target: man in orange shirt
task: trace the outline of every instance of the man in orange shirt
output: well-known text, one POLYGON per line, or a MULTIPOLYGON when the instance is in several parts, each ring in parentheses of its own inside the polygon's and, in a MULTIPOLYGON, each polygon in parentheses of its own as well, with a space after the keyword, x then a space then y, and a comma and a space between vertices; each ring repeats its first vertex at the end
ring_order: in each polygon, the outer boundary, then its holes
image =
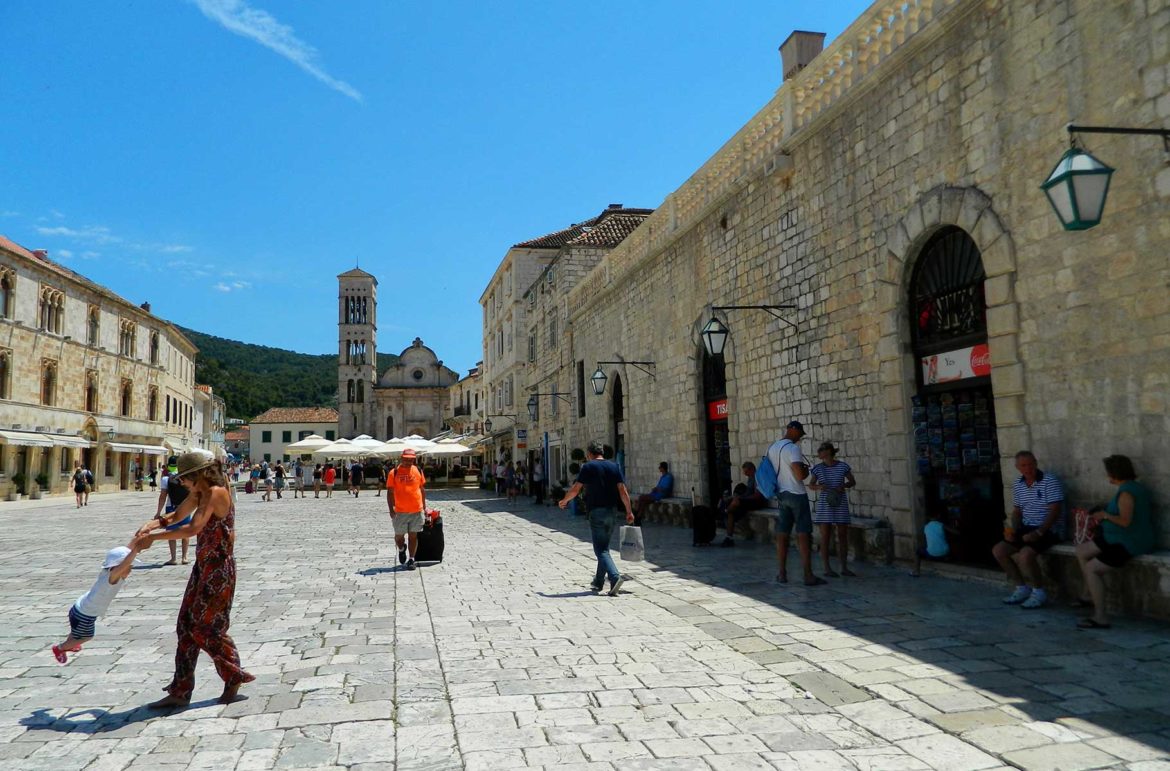
POLYGON ((388 474, 386 482, 388 507, 393 521, 399 563, 404 564, 407 570, 415 570, 415 556, 418 545, 418 535, 422 530, 426 507, 425 494, 425 478, 421 470, 416 467, 416 451, 408 447, 402 453, 399 465, 388 474), (407 555, 407 542, 409 546, 409 559, 407 555))

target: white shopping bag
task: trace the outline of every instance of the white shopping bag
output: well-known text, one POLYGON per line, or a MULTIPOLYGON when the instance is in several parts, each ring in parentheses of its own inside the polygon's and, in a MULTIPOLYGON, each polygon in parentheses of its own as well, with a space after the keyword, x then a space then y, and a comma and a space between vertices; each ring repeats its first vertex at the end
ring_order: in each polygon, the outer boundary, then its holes
POLYGON ((645 552, 641 528, 634 526, 622 526, 620 530, 620 556, 623 561, 643 561, 645 552))

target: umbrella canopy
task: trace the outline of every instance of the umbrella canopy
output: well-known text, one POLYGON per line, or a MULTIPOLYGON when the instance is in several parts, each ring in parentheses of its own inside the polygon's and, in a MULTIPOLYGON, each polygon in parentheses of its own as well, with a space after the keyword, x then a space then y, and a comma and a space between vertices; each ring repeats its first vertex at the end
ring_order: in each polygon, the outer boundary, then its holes
POLYGON ((471 454, 473 451, 469 448, 461 444, 456 443, 452 444, 445 444, 441 443, 434 447, 420 451, 425 455, 432 458, 455 457, 471 454))
POLYGON ((352 445, 375 453, 380 451, 384 443, 369 436, 363 434, 351 440, 352 445))
POLYGON ((353 458, 371 454, 370 450, 362 448, 356 445, 350 440, 342 438, 326 446, 319 448, 311 453, 315 456, 326 458, 353 458))
POLYGON ((298 454, 310 454, 323 447, 333 444, 333 441, 326 439, 319 435, 313 434, 285 447, 285 452, 291 455, 298 454))

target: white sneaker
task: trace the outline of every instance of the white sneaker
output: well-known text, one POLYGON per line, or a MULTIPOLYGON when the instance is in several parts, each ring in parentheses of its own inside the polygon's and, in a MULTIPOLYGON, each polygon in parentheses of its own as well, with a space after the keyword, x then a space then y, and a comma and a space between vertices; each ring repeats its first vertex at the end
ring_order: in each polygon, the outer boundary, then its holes
POLYGON ((1027 609, 1035 609, 1043 607, 1046 603, 1047 599, 1046 594, 1043 590, 1035 589, 1031 594, 1021 605, 1022 608, 1027 609))
POLYGON ((1011 595, 1003 599, 1003 603, 1011 605, 1021 604, 1030 597, 1032 593, 1032 588, 1025 586, 1018 586, 1011 595))

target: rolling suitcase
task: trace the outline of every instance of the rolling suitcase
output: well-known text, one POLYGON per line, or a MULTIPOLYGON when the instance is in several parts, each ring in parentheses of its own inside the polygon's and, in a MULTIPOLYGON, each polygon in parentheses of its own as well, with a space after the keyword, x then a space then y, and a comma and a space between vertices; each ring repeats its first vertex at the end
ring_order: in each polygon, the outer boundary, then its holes
POLYGON ((692 510, 691 514, 693 535, 693 546, 708 546, 714 541, 716 534, 716 515, 713 507, 702 505, 696 503, 694 490, 692 487, 692 510))
POLYGON ((443 530, 443 522, 441 517, 433 518, 427 517, 423 529, 418 535, 418 545, 415 557, 416 562, 442 562, 445 544, 443 530))
POLYGON ((252 481, 249 479, 245 485, 245 494, 252 494, 254 489, 252 481))

